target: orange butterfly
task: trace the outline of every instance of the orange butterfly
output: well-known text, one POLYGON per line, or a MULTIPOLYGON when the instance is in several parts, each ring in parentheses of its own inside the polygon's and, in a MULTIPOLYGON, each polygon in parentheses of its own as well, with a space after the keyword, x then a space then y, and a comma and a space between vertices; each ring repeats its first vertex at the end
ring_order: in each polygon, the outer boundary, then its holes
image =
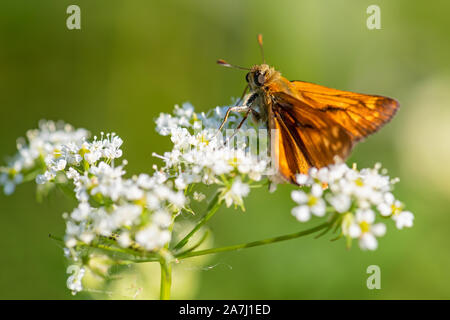
MULTIPOLYGON (((242 104, 229 108, 219 129, 222 129, 232 111, 245 112, 245 116, 236 130, 240 128, 250 113, 255 120, 267 123, 270 133, 275 128, 278 137, 271 140, 271 157, 282 179, 292 183, 297 184, 295 177, 297 173, 306 174, 311 167, 320 168, 334 163, 336 158, 346 159, 356 143, 379 129, 393 117, 399 107, 399 103, 393 99, 384 96, 362 94, 328 88, 320 85, 301 81, 289 81, 273 68, 266 64, 256 65, 249 69, 232 65, 222 60, 217 60, 219 64, 230 67, 249 70, 246 76, 247 85, 241 98, 242 104), (249 88, 251 93, 245 95, 249 88)), ((262 45, 262 36, 258 35, 258 41, 264 61, 262 45)))

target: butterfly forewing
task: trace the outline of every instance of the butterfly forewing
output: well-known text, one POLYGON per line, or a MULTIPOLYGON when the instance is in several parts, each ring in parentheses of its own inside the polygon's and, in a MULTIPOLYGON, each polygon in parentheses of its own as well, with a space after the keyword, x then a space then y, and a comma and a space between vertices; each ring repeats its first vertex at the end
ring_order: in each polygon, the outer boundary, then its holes
POLYGON ((396 100, 386 97, 374 95, 368 95, 338 90, 311 83, 299 81, 292 81, 291 84, 297 92, 297 98, 312 107, 325 113, 332 119, 343 127, 352 134, 353 139, 357 141, 375 132, 393 117, 400 106, 396 100))
POLYGON ((295 183, 295 174, 300 173, 307 173, 310 167, 315 167, 319 168, 334 163, 337 157, 344 159, 348 156, 355 142, 376 131, 393 117, 399 105, 395 100, 385 97, 360 94, 333 89, 318 85, 299 81, 290 82, 290 89, 286 90, 286 81, 280 83, 273 83, 268 86, 267 93, 270 97, 271 103, 269 107, 269 128, 278 130, 278 138, 272 141, 272 158, 277 165, 279 173, 287 180, 295 183))

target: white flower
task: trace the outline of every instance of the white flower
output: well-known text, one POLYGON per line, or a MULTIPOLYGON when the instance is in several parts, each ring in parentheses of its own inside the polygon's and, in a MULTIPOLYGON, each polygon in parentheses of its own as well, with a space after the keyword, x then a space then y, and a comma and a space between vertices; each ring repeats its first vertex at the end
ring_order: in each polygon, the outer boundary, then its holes
POLYGON ((351 205, 351 198, 349 195, 345 194, 336 194, 338 195, 328 197, 328 199, 329 203, 333 206, 336 211, 340 213, 343 213, 349 210, 351 205))
POLYGON ((120 148, 121 144, 122 146, 123 140, 118 136, 114 133, 110 134, 107 134, 107 138, 103 142, 103 148, 104 146, 103 153, 104 157, 111 159, 120 158, 122 155, 122 151, 120 148))
POLYGON ((392 218, 396 223, 397 230, 398 229, 402 229, 405 227, 412 227, 413 225, 414 215, 409 211, 402 211, 399 213, 395 214, 392 218))
MULTIPOLYGON (((62 154, 62 146, 70 144, 72 147, 80 144, 83 139, 87 138, 88 132, 84 129, 75 129, 71 126, 62 122, 54 123, 56 122, 43 120, 39 122, 39 128, 27 131, 27 140, 22 138, 18 140, 17 147, 18 151, 8 164, 7 168, 2 168, 3 173, 0 173, 0 183, 3 187, 5 194, 10 194, 15 190, 15 186, 23 181, 23 174, 25 170, 30 171, 41 167, 41 158, 49 161, 50 169, 54 171, 60 171, 64 169, 67 163, 67 159, 62 154), (56 152, 59 156, 59 161, 55 157, 56 152)), ((51 174, 45 176, 41 176, 36 180, 40 183, 45 183, 51 174)), ((52 175, 56 174, 53 171, 52 175)), ((75 159, 70 158, 71 161, 75 159)))
POLYGON ((71 167, 71 168, 68 169, 66 173, 67 178, 73 180, 79 179, 80 175, 76 170, 71 167))
POLYGON ((128 204, 117 207, 111 215, 111 219, 114 225, 113 229, 119 228, 124 226, 129 227, 140 222, 138 218, 139 218, 142 212, 142 207, 137 205, 128 204))
POLYGON ((182 190, 186 188, 187 186, 187 184, 184 179, 182 175, 178 176, 175 180, 175 185, 177 189, 182 190))
POLYGON ((167 228, 171 225, 172 221, 172 216, 167 211, 163 210, 159 210, 153 214, 152 218, 152 222, 162 228, 167 228))
POLYGON ((120 234, 117 240, 120 246, 125 247, 125 248, 130 246, 132 242, 132 241, 128 232, 124 232, 120 234))
POLYGON ((122 167, 123 166, 113 167, 102 161, 98 166, 91 166, 90 171, 98 180, 97 185, 92 189, 91 193, 94 195, 98 193, 111 198, 115 202, 124 192, 122 177, 125 173, 122 167))
MULTIPOLYGON (((81 155, 79 153, 80 148, 73 142, 71 142, 67 144, 62 146, 61 151, 61 158, 65 160, 67 164, 71 165, 75 165, 78 166, 82 159, 81 155)), ((64 169, 64 167, 61 169, 60 170, 64 169)))
POLYGON ((123 189, 122 193, 125 198, 130 201, 142 199, 144 196, 144 190, 143 190, 137 185, 135 181, 131 180, 124 180, 122 183, 122 187, 123 189))
POLYGON ((41 174, 37 175, 35 180, 37 184, 44 184, 54 178, 49 176, 51 175, 49 171, 47 171, 43 174, 41 174))
POLYGON ((78 221, 82 221, 88 218, 91 211, 91 208, 88 203, 82 202, 81 202, 77 208, 73 210, 70 216, 73 220, 78 221))
POLYGON ((304 174, 297 174, 296 176, 296 180, 299 185, 303 185, 310 184, 312 180, 311 180, 309 176, 304 174))
POLYGON ((62 158, 58 158, 56 159, 49 159, 49 160, 47 164, 50 169, 55 172, 64 170, 67 164, 67 163, 66 159, 62 158))
POLYGON ((299 206, 293 208, 291 212, 300 222, 304 222, 308 221, 311 217, 311 215, 315 215, 321 217, 325 215, 326 211, 326 204, 323 198, 322 200, 323 191, 322 186, 318 184, 313 184, 309 193, 297 190, 292 192, 291 195, 292 198, 299 206))
POLYGON ((354 222, 350 225, 346 233, 352 238, 359 238, 359 244, 361 249, 366 250, 373 250, 377 249, 378 243, 375 237, 380 237, 384 235, 386 231, 386 226, 382 223, 378 223, 374 224, 375 220, 375 213, 370 209, 363 210, 359 208, 356 213, 354 222))
MULTIPOLYGON (((386 230, 386 225, 374 222, 378 212, 382 216, 391 216, 396 223, 398 229, 412 226, 414 217, 409 211, 403 211, 404 205, 394 197, 391 191, 398 179, 391 179, 386 174, 386 170, 381 168, 381 164, 377 164, 372 168, 368 168, 357 171, 356 165, 351 169, 344 163, 340 162, 320 169, 314 168, 309 169, 308 175, 302 174, 297 175, 296 179, 299 184, 311 188, 312 193, 317 192, 319 185, 327 186, 325 193, 322 197, 325 201, 324 206, 334 210, 334 219, 339 219, 342 233, 349 238, 359 238, 360 248, 374 250, 377 246, 376 237, 382 236, 386 230), (343 214, 342 218, 337 217, 336 214, 343 214), (371 210, 376 207, 376 211, 371 210)), ((300 222, 308 221, 314 212, 308 203, 310 195, 302 191, 293 191, 292 198, 299 206, 293 208, 292 213, 300 222)))
POLYGON ((11 170, 10 168, 9 172, 5 172, 0 174, 0 185, 3 185, 3 187, 5 195, 9 195, 13 193, 16 185, 21 183, 23 180, 23 176, 21 173, 17 173, 16 170, 11 170))
POLYGON ((378 246, 378 242, 376 238, 373 233, 366 232, 360 236, 359 243, 360 248, 363 250, 376 250, 378 246))
POLYGON ((291 213, 296 217, 298 221, 303 222, 307 222, 311 217, 311 213, 309 207, 306 205, 300 205, 302 206, 297 206, 292 209, 291 213))
POLYGON ((292 199, 296 202, 300 204, 306 203, 308 200, 308 196, 305 192, 298 190, 296 190, 291 193, 291 195, 292 199))
MULTIPOLYGON (((164 171, 172 173, 175 178, 174 182, 177 189, 182 190, 192 183, 202 183, 207 184, 222 183, 225 179, 231 184, 237 174, 243 184, 248 179, 254 181, 259 181, 267 168, 268 159, 263 157, 259 158, 249 152, 245 143, 239 143, 237 147, 225 145, 221 135, 216 136, 217 129, 227 108, 217 108, 208 113, 196 114, 191 104, 184 104, 181 108, 176 105, 173 116, 161 114, 157 121, 157 131, 163 135, 170 134, 170 138, 174 145, 172 150, 159 157, 165 162, 164 171), (199 125, 200 120, 204 126, 203 131, 199 125)), ((230 186, 222 189, 222 200, 226 200, 227 205, 234 203, 242 205, 242 196, 234 198, 230 186), (229 194, 225 195, 229 190, 229 194)), ((228 123, 232 127, 236 125, 237 116, 232 114, 228 123)), ((238 141, 246 141, 239 138, 238 141)))
POLYGON ((239 176, 234 181, 232 185, 229 189, 224 188, 224 192, 221 194, 223 194, 221 198, 225 201, 226 206, 229 207, 233 204, 243 207, 243 197, 245 197, 249 194, 250 190, 248 184, 242 182, 239 176))
POLYGON ((82 148, 81 149, 84 154, 84 159, 91 165, 95 163, 102 157, 103 153, 102 154, 103 146, 103 140, 97 140, 97 137, 94 137, 94 141, 90 143, 86 141, 82 144, 82 148))
POLYGON ((196 192, 196 190, 193 194, 193 199, 199 202, 203 201, 206 197, 206 195, 200 192, 196 192))
POLYGON ((148 250, 152 250, 163 247, 167 243, 170 241, 171 237, 170 233, 166 230, 160 230, 156 225, 150 225, 150 226, 136 233, 136 242, 140 245, 148 250))
POLYGON ((383 201, 378 204, 377 207, 381 215, 385 216, 389 216, 399 212, 403 209, 403 205, 400 201, 396 200, 392 193, 388 192, 386 192, 383 196, 383 201))

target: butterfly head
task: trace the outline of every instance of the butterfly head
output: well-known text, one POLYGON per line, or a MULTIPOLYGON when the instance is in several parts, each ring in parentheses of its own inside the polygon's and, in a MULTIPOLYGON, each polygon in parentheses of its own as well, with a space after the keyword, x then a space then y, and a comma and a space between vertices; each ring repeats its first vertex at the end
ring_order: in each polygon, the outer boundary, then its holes
POLYGON ((256 90, 264 86, 268 82, 281 75, 280 73, 273 68, 266 64, 262 64, 260 65, 256 65, 248 72, 246 76, 246 80, 248 83, 251 90, 256 90))

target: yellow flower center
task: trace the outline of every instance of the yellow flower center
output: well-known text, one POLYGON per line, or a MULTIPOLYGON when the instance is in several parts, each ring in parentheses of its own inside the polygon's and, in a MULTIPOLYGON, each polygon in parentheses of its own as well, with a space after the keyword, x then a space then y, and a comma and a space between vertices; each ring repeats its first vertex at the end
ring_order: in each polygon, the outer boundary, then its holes
POLYGON ((360 224, 360 226, 362 233, 365 233, 369 231, 370 230, 370 226, 369 223, 365 222, 367 221, 362 221, 360 224))
POLYGON ((238 160, 237 157, 234 157, 228 161, 228 164, 234 167, 238 166, 237 165, 238 160))
POLYGON ((90 150, 87 149, 83 147, 83 148, 80 149, 78 153, 84 158, 84 155, 91 152, 90 151, 90 150))
POLYGON ((355 180, 355 184, 360 187, 362 187, 364 185, 363 181, 359 178, 355 180))
POLYGON ((392 215, 395 215, 401 212, 402 210, 402 208, 397 206, 394 204, 392 204, 391 207, 392 215))
POLYGON ((310 195, 307 203, 309 207, 310 206, 311 207, 317 204, 318 200, 318 198, 314 196, 310 195))
POLYGON ((55 159, 57 159, 61 157, 61 150, 60 150, 56 148, 53 150, 53 151, 55 159))
POLYGON ((14 178, 17 173, 18 173, 16 169, 12 168, 10 168, 8 172, 8 176, 11 178, 14 178))
POLYGON ((200 138, 200 142, 205 144, 207 145, 209 144, 209 140, 206 139, 205 135, 201 135, 200 138))
POLYGON ((146 205, 146 198, 144 197, 141 198, 134 201, 135 204, 143 207, 146 205))

